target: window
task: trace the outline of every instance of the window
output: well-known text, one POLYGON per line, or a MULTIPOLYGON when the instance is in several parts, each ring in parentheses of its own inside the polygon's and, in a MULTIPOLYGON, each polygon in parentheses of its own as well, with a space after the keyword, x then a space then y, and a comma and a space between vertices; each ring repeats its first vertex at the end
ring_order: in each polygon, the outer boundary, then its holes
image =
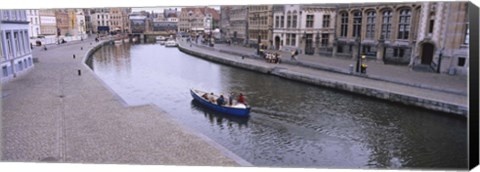
POLYGON ((396 57, 403 57, 404 55, 404 50, 406 49, 400 48, 394 48, 394 51, 393 56, 396 57))
POLYGON ((329 25, 330 21, 330 15, 323 15, 323 21, 322 26, 323 28, 327 28, 331 26, 329 25))
POLYGON ((347 36, 348 26, 348 14, 349 13, 345 12, 341 14, 341 30, 340 35, 341 37, 345 37, 347 36))
POLYGON ((307 15, 306 18, 306 27, 308 28, 312 28, 313 26, 314 19, 314 15, 307 15))
POLYGON ((382 35, 384 38, 385 39, 389 39, 391 34, 391 29, 392 15, 391 11, 384 11, 383 14, 382 31, 382 35))
POLYGON ((20 44, 19 43, 18 32, 14 32, 14 41, 15 45, 16 55, 18 55, 20 51, 20 44))
POLYGON ((275 28, 278 28, 279 26, 279 16, 276 16, 275 19, 275 28))
POLYGON ((371 11, 367 13, 367 28, 366 33, 367 31, 366 36, 368 38, 373 39, 375 35, 375 25, 376 13, 373 11, 371 11))
POLYGON ((458 60, 458 64, 456 64, 460 67, 464 67, 466 62, 466 58, 464 57, 459 57, 458 60))
POLYGON ((286 17, 282 16, 280 18, 280 27, 283 28, 284 26, 284 18, 286 17))
POLYGON ((286 45, 290 45, 290 34, 286 34, 286 45))
POLYGON ((291 34, 291 46, 296 46, 296 34, 291 34))
POLYGON ((290 28, 291 26, 291 17, 290 12, 287 16, 287 28, 290 28))
POLYGON ((411 12, 409 9, 405 9, 400 11, 399 24, 399 28, 398 37, 396 38, 401 39, 408 39, 410 31, 410 24, 411 16, 411 12))
POLYGON ((3 10, 3 19, 5 20, 9 20, 10 16, 9 18, 9 11, 7 10, 3 10))
POLYGON ((321 39, 321 46, 324 47, 328 46, 329 39, 329 35, 327 32, 326 34, 322 34, 321 39))
POLYGON ((337 48, 337 52, 339 53, 343 53, 343 46, 342 45, 338 45, 337 48))
POLYGON ((433 33, 434 26, 435 20, 433 19, 431 19, 429 25, 429 32, 427 33, 433 33))
POLYGON ((358 11, 360 12, 355 12, 353 18, 354 22, 353 23, 353 32, 352 36, 355 37, 360 37, 361 31, 362 14, 362 12, 358 11))
POLYGON ((369 45, 364 45, 362 50, 364 51, 362 51, 364 54, 372 52, 371 51, 371 46, 369 45))
POLYGON ((297 28, 297 16, 295 12, 294 15, 292 17, 292 26, 293 28, 297 28))
POLYGON ((7 66, 3 66, 2 69, 3 76, 6 77, 8 76, 8 71, 7 66))
POLYGON ((22 71, 23 69, 22 61, 19 61, 18 64, 19 71, 22 71))

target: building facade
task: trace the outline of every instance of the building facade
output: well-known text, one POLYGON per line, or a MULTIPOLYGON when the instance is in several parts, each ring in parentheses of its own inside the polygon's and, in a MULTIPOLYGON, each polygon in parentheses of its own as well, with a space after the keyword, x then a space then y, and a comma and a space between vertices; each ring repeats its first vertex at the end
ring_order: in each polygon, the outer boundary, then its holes
POLYGON ((257 5, 253 6, 248 6, 248 32, 249 44, 254 46, 258 46, 258 42, 265 48, 271 48, 273 45, 273 38, 272 40, 273 32, 273 5, 257 5))
POLYGON ((57 26, 56 22, 55 11, 53 10, 39 10, 40 24, 40 31, 41 35, 45 36, 46 35, 57 35, 57 26))
POLYGON ((343 6, 339 6, 336 23, 336 39, 334 49, 335 56, 342 56, 356 58, 363 54, 372 59, 376 59, 377 61, 392 64, 408 64, 413 51, 415 32, 419 26, 418 18, 421 5, 417 3, 397 3, 393 4, 368 4, 343 6))
POLYGON ((128 33, 129 31, 129 18, 128 20, 129 9, 125 8, 111 8, 109 18, 110 16, 109 29, 111 31, 121 33, 128 33))
POLYGON ((230 26, 229 35, 232 40, 233 43, 238 44, 247 44, 248 40, 248 11, 247 6, 233 6, 230 11, 229 20, 230 18, 230 26))
POLYGON ((129 18, 130 20, 130 30, 132 34, 141 34, 148 31, 148 17, 150 16, 148 16, 143 13, 132 13, 129 18))
POLYGON ((200 33, 211 32, 219 27, 220 19, 220 14, 215 9, 206 7, 198 7, 194 8, 182 8, 180 14, 178 24, 178 31, 181 32, 196 33, 200 33))
POLYGON ((233 6, 221 6, 220 9, 220 27, 221 39, 223 40, 227 40, 231 39, 230 30, 231 28, 230 24, 230 20, 231 10, 233 6))
POLYGON ((469 34, 468 25, 468 2, 416 2, 414 3, 399 3, 344 5, 338 7, 336 23, 336 36, 333 47, 334 51, 334 56, 341 56, 354 58, 358 58, 361 54, 380 63, 407 65, 411 67, 426 66, 435 72, 456 74, 466 74, 468 67, 468 38, 469 34))
POLYGON ((74 35, 81 36, 82 38, 86 38, 87 33, 86 26, 86 19, 85 14, 83 10, 76 10, 76 14, 75 12, 76 18, 75 16, 76 22, 75 28, 76 26, 76 34, 74 35))
POLYGON ((106 8, 103 8, 99 9, 92 9, 91 11, 91 15, 90 15, 92 20, 93 32, 98 34, 100 33, 104 34, 108 34, 110 31, 110 9, 106 8))
POLYGON ((20 75, 22 75, 29 71, 33 68, 32 50, 31 50, 29 42, 29 22, 27 18, 26 10, 0 10, 0 64, 2 69, 1 82, 3 83, 7 82, 20 75))
POLYGON ((59 10, 55 10, 56 25, 57 31, 57 36, 70 36, 71 26, 71 21, 69 16, 70 16, 67 10, 61 9, 57 9, 59 10))
POLYGON ((27 16, 29 23, 29 29, 30 37, 35 38, 39 35, 41 34, 40 29, 40 23, 39 10, 26 10, 27 14, 27 16))
POLYGON ((246 45, 248 41, 247 36, 248 38, 248 13, 247 6, 221 6, 221 20, 220 18, 221 35, 222 39, 229 40, 234 44, 246 45))
POLYGON ((178 31, 180 32, 195 33, 202 33, 205 31, 204 24, 204 20, 205 16, 201 9, 202 8, 182 8, 181 11, 179 18, 178 27, 178 31))
POLYGON ((331 56, 333 49, 333 43, 335 27, 334 21, 336 16, 336 8, 325 5, 276 5, 273 7, 274 27, 273 25, 274 31, 273 38, 274 40, 273 49, 284 51, 291 51, 298 50, 299 53, 312 55, 315 54, 319 54, 331 56))
POLYGON ((409 65, 411 66, 420 65, 428 65, 436 72, 444 73, 465 75, 468 73, 469 59, 468 51, 469 47, 469 33, 468 2, 425 2, 420 4, 421 8, 416 8, 419 26, 415 34, 414 48, 409 65))

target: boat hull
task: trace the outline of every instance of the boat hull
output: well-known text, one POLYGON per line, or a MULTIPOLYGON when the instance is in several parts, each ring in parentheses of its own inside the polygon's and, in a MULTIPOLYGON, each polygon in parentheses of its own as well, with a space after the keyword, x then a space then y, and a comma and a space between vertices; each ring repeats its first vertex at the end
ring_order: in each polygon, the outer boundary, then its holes
POLYGON ((210 102, 201 97, 201 95, 199 95, 194 91, 191 88, 190 92, 193 98, 201 104, 206 107, 215 111, 227 114, 240 117, 249 117, 250 107, 244 108, 236 108, 224 106, 220 106, 216 104, 210 102))

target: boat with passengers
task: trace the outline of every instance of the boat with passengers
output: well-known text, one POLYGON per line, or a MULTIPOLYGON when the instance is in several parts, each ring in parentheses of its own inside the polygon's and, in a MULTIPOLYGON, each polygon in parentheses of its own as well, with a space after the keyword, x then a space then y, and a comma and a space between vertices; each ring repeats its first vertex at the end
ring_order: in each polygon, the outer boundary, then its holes
POLYGON ((191 92, 192 97, 204 106, 210 109, 223 113, 235 116, 246 117, 248 117, 251 108, 248 104, 238 102, 234 102, 230 105, 228 102, 224 104, 219 105, 216 100, 221 97, 220 96, 215 94, 195 89, 190 89, 190 94, 191 92), (211 98, 213 99, 213 101, 208 99, 211 98))

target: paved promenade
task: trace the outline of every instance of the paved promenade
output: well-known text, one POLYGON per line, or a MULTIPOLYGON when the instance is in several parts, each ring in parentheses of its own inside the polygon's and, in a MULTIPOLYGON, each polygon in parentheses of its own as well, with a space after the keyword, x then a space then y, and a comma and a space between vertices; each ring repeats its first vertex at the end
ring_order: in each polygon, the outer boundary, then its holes
MULTIPOLYGON (((339 72, 333 72, 329 70, 322 70, 306 67, 293 63, 270 64, 259 59, 249 58, 242 59, 238 54, 227 53, 223 50, 231 51, 246 52, 250 51, 252 55, 251 49, 247 49, 243 50, 239 47, 224 47, 216 45, 217 48, 191 45, 181 40, 181 46, 189 50, 203 54, 232 61, 236 64, 245 64, 249 66, 256 66, 267 69, 274 69, 272 73, 276 72, 275 75, 308 82, 346 90, 381 98, 402 102, 413 105, 418 105, 432 110, 449 111, 454 108, 455 113, 461 113, 465 115, 468 104, 466 95, 461 93, 467 89, 466 83, 461 76, 440 75, 432 73, 427 73, 411 71, 406 67, 400 67, 392 66, 390 73, 387 68, 379 68, 376 73, 375 67, 368 68, 376 75, 387 78, 394 78, 398 75, 397 81, 404 81, 414 84, 400 84, 392 81, 346 74, 339 72), (383 76, 381 70, 385 70, 383 76), (402 99, 397 97, 402 95, 402 99)), ((348 60, 318 57, 317 63, 325 61, 325 65, 330 60, 334 63, 349 65, 352 62, 348 60)), ((287 60, 291 57, 286 58, 284 53, 282 60, 287 60)), ((300 60, 306 61, 305 56, 301 56, 300 60)), ((385 66, 380 64, 368 66, 385 66)))
POLYGON ((48 52, 35 47, 33 57, 39 59, 34 68, 30 73, 2 86, 2 114, 1 161, 44 162, 103 163, 142 164, 228 166, 249 166, 250 164, 204 136, 190 130, 187 126, 182 126, 158 108, 152 105, 128 107, 100 80, 82 62, 87 51, 97 45, 92 39, 82 41, 72 42, 60 45, 49 45, 48 52), (77 70, 81 70, 80 77, 77 70))
MULTIPOLYGON (((367 62, 367 75, 360 76, 373 79, 405 85, 434 90, 442 92, 453 93, 463 95, 467 95, 467 76, 453 76, 445 74, 440 74, 427 72, 415 71, 406 66, 390 65, 386 65, 369 59, 367 62)), ((351 64, 355 65, 357 60, 349 58, 335 58, 318 55, 305 55, 301 54, 297 56, 297 61, 291 61, 289 52, 275 51, 280 53, 283 62, 300 66, 307 66, 313 68, 334 72, 346 74, 349 74, 349 65, 351 64)), ((216 44, 213 48, 200 45, 197 46, 202 48, 228 53, 234 55, 253 55, 256 53, 256 49, 236 45, 216 44)))

